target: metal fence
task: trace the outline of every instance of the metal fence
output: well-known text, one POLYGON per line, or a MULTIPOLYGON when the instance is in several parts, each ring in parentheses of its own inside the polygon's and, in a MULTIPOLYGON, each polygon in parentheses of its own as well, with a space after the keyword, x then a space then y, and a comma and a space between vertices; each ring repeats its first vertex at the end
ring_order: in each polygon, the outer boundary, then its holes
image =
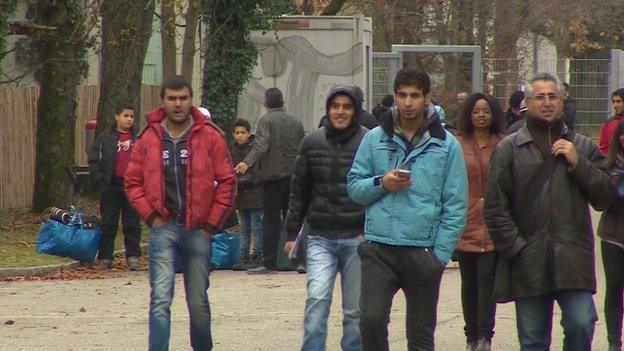
POLYGON ((570 98, 574 99, 576 108, 576 128, 578 132, 594 137, 598 135, 601 125, 610 114, 610 71, 611 59, 575 59, 569 60, 547 59, 483 59, 482 64, 484 75, 484 82, 483 91, 496 97, 504 108, 507 108, 509 96, 516 90, 522 89, 531 77, 540 72, 548 72, 555 75, 561 80, 568 83, 570 87, 570 98))
MULTIPOLYGON (((620 50, 612 50, 612 57, 608 59, 569 59, 564 60, 550 59, 530 59, 486 58, 481 60, 482 91, 491 94, 497 98, 505 110, 508 106, 508 99, 512 92, 522 88, 534 74, 541 72, 548 72, 554 74, 570 85, 570 97, 576 101, 576 128, 578 132, 594 138, 598 136, 601 125, 612 113, 610 102, 611 92, 624 83, 620 73, 624 68, 624 56, 620 50)), ((403 55, 398 52, 390 53, 373 53, 373 105, 378 103, 385 94, 392 93, 392 82, 396 73, 403 66, 403 55)), ((443 104, 451 104, 450 98, 461 88, 434 83, 434 88, 439 90, 433 92, 443 104)), ((440 69, 441 72, 434 72, 432 78, 436 78, 452 73, 440 69)), ((435 53, 418 53, 424 57, 440 56, 435 53)), ((470 70, 475 68, 468 64, 464 67, 458 67, 462 70, 470 70)), ((470 86, 471 82, 465 82, 464 86, 470 86)))

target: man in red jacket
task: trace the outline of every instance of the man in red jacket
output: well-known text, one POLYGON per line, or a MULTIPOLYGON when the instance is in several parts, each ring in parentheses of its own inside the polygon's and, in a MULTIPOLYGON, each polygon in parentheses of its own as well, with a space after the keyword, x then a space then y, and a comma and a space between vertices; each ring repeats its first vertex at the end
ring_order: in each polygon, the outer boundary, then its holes
POLYGON ((173 299, 176 263, 179 259, 182 265, 186 298, 190 316, 190 327, 191 345, 194 350, 212 350, 211 317, 207 293, 209 282, 212 234, 221 228, 232 209, 236 190, 236 180, 226 144, 220 129, 211 122, 191 103, 192 87, 182 76, 174 76, 163 83, 161 90, 162 107, 147 113, 148 125, 136 141, 125 176, 125 191, 131 203, 151 228, 149 244, 150 262, 150 284, 151 288, 149 322, 149 350, 167 350, 170 333, 170 307, 173 299))
POLYGON ((613 135, 618 123, 621 121, 624 116, 624 88, 620 88, 612 93, 612 101, 613 107, 615 111, 615 115, 608 119, 602 126, 601 131, 599 142, 599 148, 601 152, 605 155, 607 154, 613 135))

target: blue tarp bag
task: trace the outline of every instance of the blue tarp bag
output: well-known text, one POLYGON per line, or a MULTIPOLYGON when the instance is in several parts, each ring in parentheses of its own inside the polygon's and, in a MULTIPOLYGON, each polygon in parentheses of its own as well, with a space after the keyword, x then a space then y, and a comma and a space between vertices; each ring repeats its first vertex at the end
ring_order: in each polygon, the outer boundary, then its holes
POLYGON ((83 225, 83 221, 84 215, 72 208, 71 216, 69 222, 66 224, 59 221, 50 219, 43 222, 39 232, 36 249, 40 253, 68 257, 86 263, 94 261, 99 246, 101 234, 101 229, 98 225, 92 228, 88 228, 83 225))
POLYGON ((237 233, 222 232, 212 236, 212 251, 211 264, 216 269, 225 269, 230 268, 239 261, 240 255, 240 247, 239 236, 237 233))

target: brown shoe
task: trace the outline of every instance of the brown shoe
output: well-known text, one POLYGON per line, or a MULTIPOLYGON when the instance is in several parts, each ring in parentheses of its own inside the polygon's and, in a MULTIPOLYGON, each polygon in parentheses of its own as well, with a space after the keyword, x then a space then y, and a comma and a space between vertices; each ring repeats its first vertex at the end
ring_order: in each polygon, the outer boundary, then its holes
POLYGON ((100 269, 104 270, 111 269, 113 264, 113 261, 110 259, 102 259, 98 261, 97 266, 100 269))

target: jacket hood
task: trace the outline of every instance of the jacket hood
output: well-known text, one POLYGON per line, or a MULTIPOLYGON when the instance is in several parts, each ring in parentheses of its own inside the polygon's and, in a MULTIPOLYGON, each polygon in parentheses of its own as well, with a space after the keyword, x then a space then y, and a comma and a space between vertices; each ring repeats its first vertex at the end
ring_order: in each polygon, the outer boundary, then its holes
MULTIPOLYGON (((207 124, 221 134, 221 136, 225 136, 225 132, 204 115, 196 106, 192 106, 191 109, 190 114, 193 118, 193 127, 203 124, 207 124)), ((160 107, 148 112, 146 115, 146 119, 148 123, 147 127, 151 126, 155 127, 159 130, 161 129, 160 124, 166 117, 166 113, 163 107, 160 107)))
POLYGON ((353 88, 346 86, 336 86, 330 90, 329 94, 326 100, 326 106, 325 115, 329 118, 329 110, 331 102, 336 95, 347 95, 352 101, 354 105, 355 109, 354 120, 359 122, 359 118, 362 112, 362 108, 361 103, 356 94, 353 88))
MULTIPOLYGON (((431 137, 434 137, 442 140, 446 140, 446 133, 444 127, 441 122, 440 116, 436 111, 432 103, 428 103, 425 108, 425 116, 424 120, 425 126, 429 132, 431 137)), ((394 136, 394 122, 395 114, 398 119, 398 107, 394 106, 385 113, 384 113, 380 119, 380 125, 386 134, 391 138, 394 136)))

